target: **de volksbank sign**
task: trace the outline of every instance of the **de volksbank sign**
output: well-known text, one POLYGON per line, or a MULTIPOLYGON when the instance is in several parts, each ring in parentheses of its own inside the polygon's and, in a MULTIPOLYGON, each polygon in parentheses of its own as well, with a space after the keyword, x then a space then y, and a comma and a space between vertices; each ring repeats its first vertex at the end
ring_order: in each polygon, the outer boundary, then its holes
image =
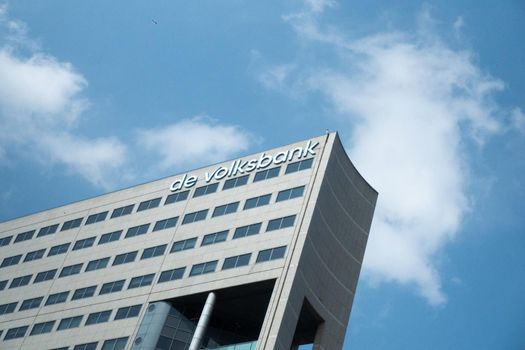
MULTIPOLYGON (((205 182, 208 183, 212 180, 219 180, 235 176, 249 173, 255 170, 263 169, 273 164, 277 165, 291 161, 295 159, 299 160, 308 156, 309 155, 315 156, 316 154, 315 148, 319 145, 319 142, 312 142, 310 139, 304 147, 299 147, 280 152, 273 155, 268 155, 263 152, 260 157, 248 160, 236 159, 238 160, 233 161, 229 167, 219 166, 212 172, 205 172, 204 177, 205 182)), ((191 188, 197 183, 199 179, 197 176, 185 174, 184 176, 174 181, 170 186, 170 190, 174 192, 186 188, 191 188)))

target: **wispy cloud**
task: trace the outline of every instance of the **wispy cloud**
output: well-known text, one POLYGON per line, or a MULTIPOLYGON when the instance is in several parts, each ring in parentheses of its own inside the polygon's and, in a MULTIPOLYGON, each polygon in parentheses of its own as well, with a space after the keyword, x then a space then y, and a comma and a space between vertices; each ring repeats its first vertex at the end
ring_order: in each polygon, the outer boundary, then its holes
POLYGON ((89 137, 79 131, 78 124, 88 122, 90 104, 85 92, 88 85, 87 79, 68 62, 64 62, 48 53, 42 51, 37 43, 28 36, 28 29, 25 23, 9 18, 7 5, 0 3, 0 85, 0 166, 14 166, 21 157, 49 167, 51 165, 83 178, 95 186, 108 189, 127 183, 134 177, 133 164, 146 164, 155 171, 148 173, 144 180, 158 176, 159 171, 186 166, 200 165, 231 157, 241 151, 246 151, 255 138, 239 126, 222 124, 208 117, 197 117, 154 128, 139 130, 139 138, 125 142, 115 136, 89 137))
POLYGON ((227 159, 241 151, 246 151, 253 142, 253 136, 238 126, 234 125, 221 124, 211 118, 203 116, 199 116, 191 119, 182 120, 175 123, 158 128, 139 130, 138 143, 144 146, 146 150, 160 157, 160 167, 164 169, 171 168, 179 168, 183 166, 197 166, 215 162, 220 159, 227 159))
POLYGON ((3 43, 0 49, 0 127, 0 165, 21 155, 27 156, 44 163, 59 164, 97 186, 111 187, 109 174, 124 162, 126 157, 126 146, 116 138, 88 138, 75 133, 75 128, 89 104, 83 93, 87 85, 86 79, 67 62, 63 62, 52 56, 41 51, 27 35, 27 29, 24 23, 8 18, 7 5, 3 4, 0 8, 0 21, 3 43))
MULTIPOLYGON (((493 102, 493 95, 504 88, 504 83, 481 70, 468 50, 456 50, 442 40, 428 11, 424 11, 418 16, 419 32, 415 34, 400 32, 379 33, 351 40, 339 32, 336 27, 318 24, 321 10, 314 10, 308 1, 304 11, 283 17, 294 29, 304 44, 319 42, 332 46, 337 54, 337 66, 302 67, 295 62, 287 62, 277 67, 269 67, 265 75, 270 77, 277 76, 270 84, 263 82, 266 87, 284 91, 298 87, 321 93, 333 108, 345 121, 351 136, 347 141, 348 150, 356 166, 379 192, 379 199, 365 259, 364 270, 368 280, 375 283, 392 282, 413 286, 430 304, 439 305, 446 301, 437 262, 439 251, 460 232, 462 219, 470 210, 467 186, 469 179, 468 155, 465 145, 471 140, 480 146, 488 136, 506 129, 501 123, 505 109, 493 102), (295 81, 288 76, 273 73, 283 66, 294 66, 295 81)), ((515 111, 513 119, 518 126, 522 123, 523 115, 515 111)))

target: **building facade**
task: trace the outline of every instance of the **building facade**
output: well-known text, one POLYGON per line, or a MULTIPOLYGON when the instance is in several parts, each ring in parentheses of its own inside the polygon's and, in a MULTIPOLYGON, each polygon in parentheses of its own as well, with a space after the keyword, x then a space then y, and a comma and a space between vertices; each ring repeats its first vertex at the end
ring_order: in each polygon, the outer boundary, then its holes
POLYGON ((314 344, 314 349, 336 350, 342 347, 377 197, 377 193, 360 175, 349 160, 335 132, 319 137, 218 164, 0 223, 0 349, 66 349, 73 350, 160 349, 283 350, 296 349, 303 344, 314 344))

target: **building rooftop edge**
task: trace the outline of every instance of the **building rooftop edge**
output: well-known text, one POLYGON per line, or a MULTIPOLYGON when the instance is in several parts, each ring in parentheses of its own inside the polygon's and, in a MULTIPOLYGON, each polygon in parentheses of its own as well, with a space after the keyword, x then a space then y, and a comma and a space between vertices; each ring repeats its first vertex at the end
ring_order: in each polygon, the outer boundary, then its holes
MULTIPOLYGON (((0 220, 0 224, 3 224, 48 211, 89 200, 115 193, 136 187, 163 180, 176 176, 198 171, 198 170, 242 158, 248 155, 260 153, 266 150, 283 147, 293 144, 309 140, 313 138, 318 138, 328 134, 335 134, 338 141, 339 139, 337 130, 323 134, 320 134, 302 139, 289 143, 272 147, 242 155, 220 161, 195 168, 176 173, 152 180, 109 191, 104 193, 81 199, 65 203, 55 206, 14 217, 4 220, 0 220)), ((345 150, 345 154, 348 156, 345 150)))

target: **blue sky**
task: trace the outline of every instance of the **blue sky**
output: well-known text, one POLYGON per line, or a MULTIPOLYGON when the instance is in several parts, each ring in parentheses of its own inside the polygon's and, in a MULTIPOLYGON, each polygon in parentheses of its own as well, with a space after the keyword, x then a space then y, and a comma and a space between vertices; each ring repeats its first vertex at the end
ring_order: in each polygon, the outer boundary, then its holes
POLYGON ((20 0, 1 3, 0 12, 0 220, 6 220, 214 162, 321 134, 327 129, 338 130, 352 160, 380 195, 344 349, 525 349, 525 257, 524 173, 525 169, 525 4, 520 1, 482 2, 465 0, 444 2, 326 1, 147 1, 45 1, 20 0))

